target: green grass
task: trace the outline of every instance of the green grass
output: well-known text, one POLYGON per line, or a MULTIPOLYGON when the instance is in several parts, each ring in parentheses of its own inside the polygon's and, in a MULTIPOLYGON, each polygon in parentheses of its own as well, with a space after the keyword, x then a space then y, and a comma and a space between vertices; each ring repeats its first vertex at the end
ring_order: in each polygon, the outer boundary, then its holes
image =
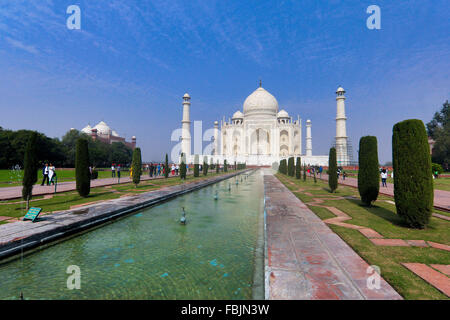
MULTIPOLYGON (((22 184, 21 182, 23 177, 23 172, 22 170, 14 172, 10 170, 6 170, 2 169, 0 172, 0 187, 7 187, 18 186, 22 184)), ((58 182, 75 181, 75 169, 56 169, 56 171, 58 182)), ((111 178, 111 171, 98 171, 98 179, 107 178, 111 178)), ((37 173, 38 180, 36 184, 41 184, 42 180, 42 172, 40 169, 37 173)), ((129 177, 129 171, 121 171, 121 177, 129 177)))
MULTIPOLYGON (((100 187, 92 188, 90 195, 86 198, 80 197, 76 191, 70 191, 55 194, 51 199, 40 200, 44 196, 37 196, 30 202, 30 206, 41 207, 43 214, 50 213, 55 211, 68 210, 71 206, 85 204, 93 202, 108 200, 118 198, 121 196, 132 193, 140 193, 155 190, 167 186, 177 185, 183 183, 180 179, 176 178, 150 180, 142 181, 137 187, 132 183, 127 183, 118 185, 114 185, 110 187, 100 187)), ((26 203, 18 199, 12 200, 0 201, 0 216, 8 216, 14 218, 24 217, 26 210, 26 203)), ((223 175, 224 173, 215 174, 215 172, 206 176, 202 176, 195 178, 191 175, 186 178, 186 183, 198 181, 218 175, 223 175)))
MULTIPOLYGON (((346 223, 369 227, 388 238, 423 240, 428 240, 446 244, 450 244, 450 222, 432 217, 429 226, 423 230, 412 229, 405 226, 401 218, 396 214, 395 205, 386 202, 386 200, 393 201, 392 197, 380 196, 373 207, 366 207, 361 204, 358 193, 356 189, 339 185, 337 192, 332 194, 329 192, 327 183, 322 181, 314 182, 308 178, 306 182, 278 174, 277 177, 291 190, 305 189, 304 191, 314 194, 318 198, 326 198, 332 196, 356 197, 359 199, 329 200, 324 200, 323 205, 332 206, 340 209, 351 217, 346 223), (295 185, 288 183, 292 181, 295 185)), ((328 226, 345 241, 365 260, 371 265, 376 265, 381 268, 382 276, 406 299, 449 299, 445 295, 401 265, 406 262, 414 262, 428 264, 450 264, 450 254, 446 251, 430 248, 406 247, 389 247, 375 246, 365 237, 359 231, 332 225, 328 226)), ((308 206, 320 219, 327 219, 335 216, 326 209, 314 206, 308 206)), ((300 192, 293 192, 299 199, 306 203, 312 201, 312 197, 300 192)))

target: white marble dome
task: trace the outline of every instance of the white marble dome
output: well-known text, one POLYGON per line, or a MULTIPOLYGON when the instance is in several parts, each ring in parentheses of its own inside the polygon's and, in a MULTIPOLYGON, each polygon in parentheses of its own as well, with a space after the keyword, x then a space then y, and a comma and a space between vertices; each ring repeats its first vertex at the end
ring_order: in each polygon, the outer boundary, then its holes
POLYGON ((97 129, 97 133, 103 135, 110 135, 111 133, 111 128, 104 122, 102 121, 100 122, 93 128, 97 129))
POLYGON ((81 132, 85 133, 86 134, 91 134, 92 128, 90 125, 88 125, 82 129, 81 132))
POLYGON ((239 111, 237 111, 233 114, 232 119, 243 119, 244 115, 241 111, 237 110, 239 111))
POLYGON ((280 118, 289 118, 289 116, 288 112, 283 109, 283 111, 282 109, 279 113, 278 111, 277 117, 280 118))
POLYGON ((269 115, 276 116, 278 112, 278 103, 275 97, 263 88, 259 87, 250 95, 246 99, 243 106, 243 109, 245 116, 258 115, 269 115))

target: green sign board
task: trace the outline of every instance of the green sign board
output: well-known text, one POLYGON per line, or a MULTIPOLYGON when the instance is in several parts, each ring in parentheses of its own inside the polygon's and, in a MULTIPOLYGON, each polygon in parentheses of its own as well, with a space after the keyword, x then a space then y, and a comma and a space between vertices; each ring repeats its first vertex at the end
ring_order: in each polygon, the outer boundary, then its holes
POLYGON ((33 222, 36 220, 39 215, 42 209, 40 208, 31 207, 23 219, 24 220, 31 220, 33 222))

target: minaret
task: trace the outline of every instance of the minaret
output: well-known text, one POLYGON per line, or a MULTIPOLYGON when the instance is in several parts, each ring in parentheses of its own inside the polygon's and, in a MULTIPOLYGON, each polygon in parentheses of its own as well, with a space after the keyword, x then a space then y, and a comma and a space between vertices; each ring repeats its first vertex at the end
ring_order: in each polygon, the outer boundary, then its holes
POLYGON ((308 119, 306 122, 306 156, 312 156, 312 142, 311 125, 311 120, 308 119))
POLYGON ((219 145, 218 136, 219 134, 218 121, 215 121, 214 124, 214 155, 218 155, 219 153, 219 145))
POLYGON ((344 95, 346 91, 341 87, 339 87, 336 92, 337 96, 336 99, 337 103, 336 124, 336 149, 337 161, 338 165, 348 165, 348 160, 347 141, 348 139, 346 131, 346 125, 345 104, 345 95, 344 95))
POLYGON ((183 114, 182 125, 181 152, 185 154, 186 158, 187 162, 191 153, 191 148, 190 119, 190 99, 191 99, 188 93, 186 93, 183 97, 183 114))

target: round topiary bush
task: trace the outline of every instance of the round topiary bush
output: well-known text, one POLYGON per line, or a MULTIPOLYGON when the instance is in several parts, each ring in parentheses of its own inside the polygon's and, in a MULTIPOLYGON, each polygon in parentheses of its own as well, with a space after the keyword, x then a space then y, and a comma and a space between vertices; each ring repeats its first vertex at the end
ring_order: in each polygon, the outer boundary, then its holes
POLYGON ((360 139, 358 157, 359 161, 358 182, 358 188, 362 202, 365 204, 370 206, 378 197, 380 185, 380 178, 377 145, 377 138, 373 136, 365 136, 360 139))
POLYGON ((432 213, 434 192, 431 171, 431 159, 427 136, 424 124, 421 120, 413 119, 400 122, 393 126, 392 146, 394 177, 394 195, 397 212, 411 228, 424 228, 428 225, 430 217, 432 213))

